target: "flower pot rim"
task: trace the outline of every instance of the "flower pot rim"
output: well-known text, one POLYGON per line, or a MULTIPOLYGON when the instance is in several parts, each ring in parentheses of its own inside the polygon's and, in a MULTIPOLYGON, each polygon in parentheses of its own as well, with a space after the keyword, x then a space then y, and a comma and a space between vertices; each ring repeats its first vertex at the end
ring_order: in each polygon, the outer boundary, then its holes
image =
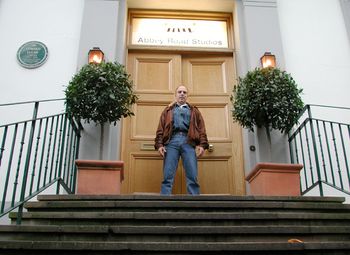
POLYGON ((101 160, 86 160, 78 159, 74 161, 78 167, 87 167, 91 166, 107 168, 123 168, 124 164, 124 162, 123 161, 101 160))
POLYGON ((259 171, 264 170, 270 170, 289 171, 300 171, 303 167, 303 165, 301 164, 287 163, 282 163, 264 162, 260 162, 255 165, 255 166, 246 177, 245 179, 246 181, 250 181, 259 171))

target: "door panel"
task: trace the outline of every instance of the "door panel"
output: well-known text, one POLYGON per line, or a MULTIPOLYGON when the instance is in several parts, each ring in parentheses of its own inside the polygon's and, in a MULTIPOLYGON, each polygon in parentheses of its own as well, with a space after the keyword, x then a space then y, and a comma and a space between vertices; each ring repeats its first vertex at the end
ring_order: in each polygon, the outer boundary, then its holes
POLYGON ((161 113, 168 103, 161 103, 156 105, 152 105, 146 102, 140 102, 136 104, 134 112, 136 116, 132 122, 133 126, 132 125, 133 134, 132 139, 149 140, 154 139, 155 135, 155 130, 157 129, 159 118, 161 113))
POLYGON ((162 93, 160 94, 168 93, 172 94, 173 88, 177 86, 181 80, 181 77, 179 72, 181 65, 181 55, 161 54, 130 54, 128 60, 128 70, 132 71, 135 88, 139 93, 162 93))
POLYGON ((199 169, 199 173, 198 178, 201 188, 201 194, 231 194, 232 186, 232 178, 231 171, 225 170, 230 168, 231 163, 229 158, 224 158, 216 159, 208 159, 200 160, 198 164, 199 169))
POLYGON ((223 57, 213 56, 211 57, 184 57, 182 62, 183 66, 183 76, 186 81, 186 83, 191 89, 192 95, 211 95, 209 96, 224 94, 228 93, 228 88, 232 86, 233 78, 234 78, 232 57, 223 57))
POLYGON ((135 86, 135 90, 139 98, 133 109, 135 116, 129 118, 123 119, 122 130, 122 140, 121 157, 124 162, 125 173, 122 185, 122 193, 126 194, 138 192, 159 193, 162 176, 162 168, 163 160, 153 148, 155 133, 161 112, 173 99, 173 90, 181 82, 181 56, 177 54, 160 54, 130 53, 128 57, 127 69, 130 74, 135 86))
POLYGON ((163 161, 160 157, 153 155, 134 155, 132 159, 132 165, 131 176, 133 176, 132 184, 132 188, 133 192, 142 192, 159 193, 160 189, 160 185, 162 180, 162 176, 159 172, 159 169, 162 169, 163 161))
MULTIPOLYGON (((163 160, 153 148, 155 133, 161 112, 168 104, 174 100, 174 89, 181 84, 187 85, 189 91, 188 101, 199 108, 205 120, 209 142, 214 146, 214 150, 210 152, 206 151, 203 157, 198 160, 199 172, 198 178, 201 186, 201 194, 230 194, 241 195, 245 194, 242 148, 242 139, 241 128, 232 122, 230 96, 235 75, 232 56, 194 56, 174 54, 136 53, 129 53, 127 67, 135 86, 139 99, 134 106, 135 116, 123 120, 122 137, 122 159, 125 164, 125 179, 122 185, 122 193, 146 192, 159 193, 162 176, 162 170, 163 160)), ((186 189, 184 171, 180 160, 173 191, 174 194, 186 194, 186 189)))
POLYGON ((230 110, 231 106, 230 97, 233 87, 235 74, 233 58, 228 56, 218 56, 184 56, 182 59, 183 80, 184 84, 188 84, 191 96, 188 100, 198 106, 205 120, 208 138, 210 143, 214 149, 212 152, 206 152, 203 158, 199 160, 199 179, 201 186, 201 192, 204 194, 221 194, 226 193, 240 195, 245 193, 242 148, 242 137, 241 128, 237 128, 237 124, 233 123, 230 110))
POLYGON ((227 104, 214 104, 209 106, 207 104, 206 106, 198 105, 197 106, 200 110, 203 116, 205 116, 205 122, 209 124, 206 125, 207 136, 210 137, 210 141, 229 141, 230 137, 230 123, 227 123, 230 121, 227 117, 229 111, 228 106, 227 104), (217 125, 208 125, 211 123, 217 123, 217 125))

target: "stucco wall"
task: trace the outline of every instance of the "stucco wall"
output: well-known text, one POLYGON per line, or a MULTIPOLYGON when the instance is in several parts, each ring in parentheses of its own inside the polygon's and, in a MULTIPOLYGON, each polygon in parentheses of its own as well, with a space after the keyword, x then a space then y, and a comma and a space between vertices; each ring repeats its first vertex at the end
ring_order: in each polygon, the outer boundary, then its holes
MULTIPOLYGON (((349 95, 350 89, 350 42, 349 38, 350 24, 349 14, 350 6, 348 0, 324 0, 320 1, 316 0, 277 0, 279 19, 281 30, 283 49, 285 57, 286 70, 291 73, 297 82, 304 90, 303 96, 305 103, 345 107, 350 107, 349 95)), ((313 117, 321 119, 336 121, 344 123, 350 123, 350 110, 329 109, 318 107, 313 107, 313 117)), ((347 197, 347 204, 350 196, 324 184, 323 191, 325 196, 343 196, 347 197)), ((311 191, 306 195, 319 195, 319 191, 318 186, 311 191)))
MULTIPOLYGON (((57 98, 63 98, 64 94, 64 87, 68 82, 75 71, 77 62, 81 23, 81 19, 83 11, 84 1, 80 0, 71 1, 67 0, 2 0, 0 3, 0 24, 1 38, 0 42, 1 56, 0 66, 1 78, 0 89, 1 87, 0 99, 0 103, 7 103, 57 98), (41 41, 48 47, 48 58, 45 64, 38 68, 34 69, 28 69, 24 68, 18 64, 16 56, 17 52, 21 45, 29 41, 41 41)), ((13 121, 22 120, 31 116, 31 111, 26 112, 23 107, 17 107, 10 111, 0 108, 0 112, 1 118, 0 123, 4 124, 13 121)), ((61 104, 52 106, 55 112, 62 109, 63 102, 59 103, 61 104)), ((45 110, 48 111, 51 106, 47 105, 45 110)))
POLYGON ((287 71, 291 73, 297 82, 301 85, 304 90, 303 97, 306 103, 342 106, 350 106, 348 95, 350 91, 350 45, 343 14, 339 1, 329 0, 324 0, 320 1, 316 0, 277 0, 283 47, 287 71))
MULTIPOLYGON (((125 1, 107 1, 87 0, 85 4, 80 39, 78 65, 79 68, 87 63, 87 55, 89 50, 94 47, 98 47, 104 52, 106 61, 117 61, 123 64, 125 63, 125 25, 127 13, 126 8, 125 1)), ((104 128, 104 135, 103 148, 100 152, 100 125, 84 123, 84 131, 82 135, 79 159, 105 159, 112 160, 119 159, 120 138, 120 122, 115 126, 106 124, 104 128)))

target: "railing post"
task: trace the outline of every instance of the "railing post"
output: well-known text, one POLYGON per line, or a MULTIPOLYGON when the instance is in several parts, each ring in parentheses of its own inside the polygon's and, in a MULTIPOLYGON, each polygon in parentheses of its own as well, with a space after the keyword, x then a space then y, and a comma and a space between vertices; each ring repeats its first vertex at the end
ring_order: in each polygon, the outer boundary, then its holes
MULTIPOLYGON (((81 125, 80 119, 77 124, 78 124, 77 135, 77 140, 75 142, 76 146, 75 151, 75 159, 78 159, 79 157, 80 141, 81 135, 81 131, 83 128, 82 123, 81 125)), ((73 167, 74 169, 73 184, 71 188, 73 192, 74 195, 76 191, 77 169, 77 167, 74 161, 73 167)))
POLYGON ((311 110, 311 106, 309 104, 307 107, 308 115, 308 117, 310 121, 310 127, 311 131, 313 148, 314 152, 316 168, 317 172, 317 176, 319 184, 320 196, 323 196, 323 189, 321 180, 320 165, 319 167, 318 157, 316 140, 314 128, 313 123, 311 110))
POLYGON ((23 211, 23 202, 25 198, 27 179, 29 169, 31 152, 34 134, 36 121, 39 106, 39 102, 35 102, 34 107, 32 121, 29 139, 25 165, 23 174, 22 189, 21 187, 20 201, 21 203, 18 209, 18 213, 16 223, 17 225, 21 224, 22 217, 23 211))
POLYGON ((1 165, 2 160, 3 152, 5 149, 5 145, 7 136, 8 126, 6 126, 4 130, 2 141, 2 143, 0 149, 0 167, 1 165))
MULTIPOLYGON (((63 116, 64 120, 63 127, 62 139, 60 155, 59 154, 60 159, 59 164, 58 173, 56 177, 61 177, 62 168, 64 152, 65 148, 64 146, 65 144, 66 135, 67 117, 65 113, 63 116)), ((57 184, 56 194, 59 194, 60 188, 60 180, 57 184)))

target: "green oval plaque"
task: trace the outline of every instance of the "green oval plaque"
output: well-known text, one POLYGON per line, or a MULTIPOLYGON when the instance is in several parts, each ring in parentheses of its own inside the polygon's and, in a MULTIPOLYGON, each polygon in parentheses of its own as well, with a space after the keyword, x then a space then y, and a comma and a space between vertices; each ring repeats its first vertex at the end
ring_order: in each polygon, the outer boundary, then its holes
POLYGON ((48 55, 48 50, 46 46, 46 45, 41 42, 37 41, 29 41, 21 46, 18 50, 17 53, 17 58, 21 66, 22 66, 26 68, 30 68, 30 69, 39 67, 44 64, 47 59, 48 55))

